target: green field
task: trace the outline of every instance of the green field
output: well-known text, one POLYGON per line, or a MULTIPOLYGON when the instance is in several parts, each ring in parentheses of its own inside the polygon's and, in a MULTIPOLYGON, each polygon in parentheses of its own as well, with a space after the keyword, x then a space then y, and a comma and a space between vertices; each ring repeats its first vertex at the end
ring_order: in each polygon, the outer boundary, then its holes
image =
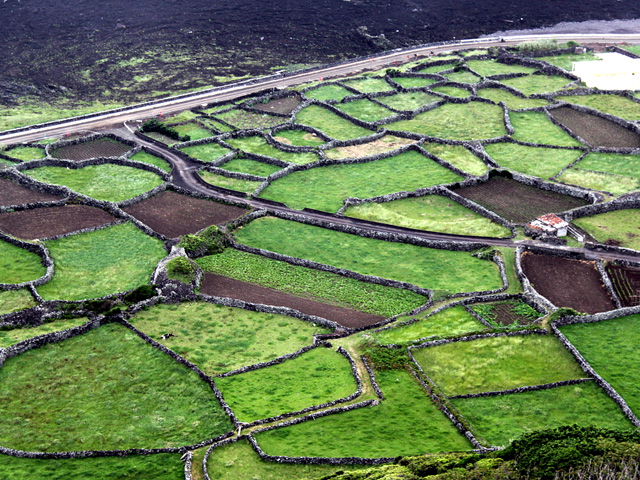
POLYGON ((367 99, 360 99, 345 103, 336 104, 336 108, 353 117, 366 122, 374 122, 395 114, 395 113, 390 110, 367 99))
POLYGON ((635 346, 640 338, 640 329, 638 325, 640 315, 632 315, 595 323, 569 325, 561 327, 560 330, 579 351, 585 359, 625 400, 636 415, 640 414, 640 385, 637 380, 634 369, 640 360, 640 353, 635 346))
POLYGON ((35 160, 45 158, 45 151, 40 148, 34 148, 19 146, 6 150, 0 150, 0 152, 6 155, 19 160, 26 161, 35 160))
POLYGON ((205 170, 201 170, 197 173, 204 181, 212 185, 229 189, 246 193, 253 193, 262 183, 262 181, 252 181, 227 177, 209 172, 205 170))
POLYGON ((422 88, 431 84, 435 83, 436 81, 435 79, 415 77, 393 77, 393 80, 400 85, 405 88, 422 88))
POLYGON ((189 123, 182 125, 171 127, 173 130, 177 131, 180 135, 185 136, 185 135, 189 136, 191 141, 214 136, 212 132, 206 129, 201 127, 198 123, 194 122, 189 122, 189 123))
POLYGON ((501 80, 501 83, 516 89, 528 96, 537 93, 549 93, 559 91, 571 82, 571 80, 561 76, 529 75, 524 77, 520 77, 501 80))
POLYGON ((382 203, 365 203, 347 208, 344 213, 347 216, 414 229, 456 234, 492 237, 505 237, 511 234, 510 230, 471 210, 446 197, 437 195, 429 195, 420 197, 414 197, 382 203))
POLYGON ((550 104, 546 99, 532 99, 519 97, 506 90, 499 88, 484 88, 478 90, 478 96, 489 99, 496 103, 504 102, 509 109, 521 109, 539 107, 550 104))
POLYGON ((233 147, 245 152, 262 155, 279 159, 288 162, 296 164, 304 164, 316 161, 320 158, 313 152, 296 153, 286 152, 278 149, 272 146, 262 136, 249 136, 231 139, 227 139, 226 142, 233 147))
POLYGON ((3 446, 30 451, 55 451, 171 447, 195 443, 221 434, 233 428, 208 385, 195 374, 120 325, 109 324, 77 337, 29 351, 6 361, 0 373, 0 435, 3 439, 3 446))
POLYGON ((131 318, 130 322, 137 328, 164 345, 197 365, 208 374, 224 373, 241 367, 271 360, 285 354, 294 352, 313 343, 313 334, 327 333, 328 330, 288 316, 258 312, 212 304, 207 302, 194 302, 196 303, 161 304, 140 312, 131 318), (161 336, 168 333, 174 333, 174 337, 163 340, 161 336))
POLYGON ((213 161, 230 152, 230 150, 216 143, 209 143, 193 146, 180 148, 181 151, 194 158, 207 162, 213 161))
POLYGON ((581 146, 582 144, 559 127, 552 123, 545 113, 541 112, 510 112, 509 117, 515 132, 512 136, 516 140, 540 144, 560 146, 581 146))
POLYGON ((377 373, 376 378, 386 398, 377 406, 362 408, 321 418, 292 426, 258 434, 256 438, 263 450, 270 455, 345 457, 349 456, 370 457, 390 457, 449 451, 461 451, 470 449, 468 441, 429 399, 420 385, 404 370, 390 370, 377 373))
POLYGON ((592 95, 579 95, 557 96, 556 100, 582 105, 613 115, 632 121, 640 120, 640 103, 619 95, 597 94, 592 95))
POLYGON ((401 325, 394 328, 383 330, 372 334, 373 338, 382 344, 396 344, 414 341, 422 338, 434 336, 441 336, 443 337, 457 335, 469 332, 477 332, 487 328, 461 306, 452 307, 408 325, 401 325))
POLYGON ((362 274, 378 276, 411 283, 426 288, 455 292, 485 290, 499 288, 501 284, 497 266, 491 262, 472 257, 471 253, 432 249, 406 244, 382 241, 275 218, 259 218, 234 233, 238 241, 248 245, 355 271, 362 274))
POLYGON ((77 318, 62 320, 57 320, 43 324, 39 326, 19 328, 15 328, 10 330, 0 330, 0 347, 5 348, 25 340, 36 336, 67 329, 85 324, 89 320, 85 317, 77 318))
POLYGON ((150 154, 143 151, 141 151, 129 157, 130 159, 153 165, 163 170, 168 173, 172 172, 171 171, 171 165, 166 161, 160 158, 150 154))
POLYGON ((233 410, 239 421, 249 422, 299 410, 349 396, 356 392, 357 386, 348 361, 344 356, 332 349, 319 347, 277 365, 227 377, 215 379, 216 385, 221 391, 226 401, 233 410))
POLYGON ((473 426, 476 432, 492 445, 499 446, 506 446, 520 435, 534 431, 566 425, 595 426, 602 428, 629 430, 634 428, 615 403, 594 381, 580 384, 560 387, 544 390, 498 396, 452 400, 453 404, 473 426))
POLYGON ((14 284, 26 282, 38 279, 46 273, 46 269, 42 264, 42 260, 40 256, 13 244, 0 239, 0 283, 7 283, 14 284))
POLYGON ((562 174, 557 180, 596 190, 603 190, 618 195, 638 189, 640 185, 640 155, 626 155, 602 153, 589 153, 586 157, 573 167, 562 174))
POLYGON ((336 100, 340 101, 347 96, 354 95, 354 93, 339 85, 323 85, 325 86, 315 87, 304 92, 304 95, 309 98, 323 101, 330 100, 336 100))
POLYGON ((419 114, 412 119, 391 123, 385 126, 390 130, 410 131, 420 134, 456 140, 469 140, 499 137, 507 133, 503 121, 503 109, 498 106, 476 102, 471 102, 464 104, 446 104, 432 110, 419 114))
POLYGON ((288 144, 299 146, 317 146, 325 143, 321 138, 311 133, 298 129, 283 129, 273 134, 275 139, 288 144))
POLYGON ((529 74, 533 73, 535 69, 519 65, 509 65, 492 60, 470 60, 466 62, 468 67, 477 73, 484 77, 495 75, 518 73, 525 73, 529 74))
POLYGON ((481 79, 476 75, 466 70, 458 70, 460 71, 445 74, 444 76, 448 78, 451 82, 467 83, 471 84, 478 83, 481 79))
POLYGON ((452 145, 433 143, 426 143, 422 145, 428 152, 448 162, 459 169, 469 174, 477 176, 484 174, 490 169, 482 160, 461 145, 452 145))
POLYGON ((239 129, 259 129, 261 130, 268 129, 286 122, 285 118, 270 115, 251 112, 238 108, 223 113, 215 114, 216 117, 225 121, 239 129))
POLYGON ((41 182, 65 186, 77 192, 99 200, 117 202, 129 199, 142 194, 162 184, 163 179, 154 173, 136 168, 111 164, 85 166, 79 169, 69 169, 64 167, 46 166, 23 171, 29 176, 41 182))
POLYGON ((364 78, 349 80, 345 81, 345 85, 346 84, 362 93, 371 93, 375 92, 382 91, 392 90, 391 86, 381 77, 366 77, 364 78))
POLYGON ((237 172, 266 177, 273 173, 280 171, 281 167, 254 160, 242 158, 235 158, 221 165, 219 167, 227 170, 237 172))
POLYGON ((25 289, 21 289, 19 290, 12 290, 0 291, 0 315, 2 315, 27 308, 37 305, 29 291, 25 289))
POLYGON ((371 135, 373 131, 358 126, 341 117, 327 109, 317 105, 311 105, 298 112, 295 118, 296 123, 304 124, 316 128, 331 137, 340 140, 344 140, 371 135))
POLYGON ((461 177, 414 150, 391 157, 364 163, 332 165, 294 172, 275 181, 260 193, 261 197, 285 203, 291 208, 300 209, 307 207, 330 212, 338 212, 347 197, 366 198, 402 191, 410 191, 422 188, 459 181, 461 177))
POLYGON ((388 317, 414 309, 426 302, 426 298, 413 292, 359 281, 335 274, 314 269, 307 268, 232 249, 226 249, 223 253, 200 258, 196 260, 203 270, 271 288, 302 297, 317 299, 322 302, 388 317))
POLYGON ((421 91, 411 92, 398 93, 390 96, 382 97, 377 97, 376 100, 392 108, 405 111, 414 110, 420 107, 436 101, 442 100, 438 97, 421 91))
POLYGON ((453 97, 461 98, 465 98, 473 94, 472 92, 464 88, 457 87, 453 86, 442 86, 438 87, 431 88, 431 91, 441 93, 453 97))
POLYGON ((157 263, 166 253, 160 241, 145 234, 131 223, 125 223, 92 232, 79 234, 46 242, 47 247, 54 261, 55 274, 51 281, 37 288, 39 294, 47 300, 76 300, 99 297, 128 290, 149 283, 151 274, 157 263))
MULTIPOLYGON (((455 65, 452 61, 451 63, 440 65, 429 65, 419 70, 419 73, 436 73, 454 68, 455 65)), ((455 58, 457 57, 453 57, 451 58, 455 58)), ((437 59, 440 60, 442 59, 437 59)))
POLYGON ((546 335, 525 335, 520 336, 484 338, 471 341, 456 342, 413 350, 415 358, 425 371, 443 390, 448 396, 503 390, 581 378, 587 376, 555 337, 546 335))
POLYGON ((510 143, 497 143, 485 145, 485 150, 493 159, 497 163, 501 166, 509 169, 545 179, 547 179, 557 174, 564 168, 579 158, 584 153, 579 150, 555 149, 540 147, 534 147, 510 143))
POLYGON ((544 61, 551 64, 559 67, 571 73, 573 66, 573 62, 594 61, 600 61, 601 59, 594 56, 593 52, 589 52, 584 54, 566 54, 554 56, 545 56, 535 58, 538 60, 544 61))
POLYGON ((577 218, 572 221, 575 225, 584 230, 594 237, 598 242, 604 242, 610 239, 617 240, 621 246, 638 250, 640 249, 640 236, 637 232, 640 221, 640 210, 636 209, 624 209, 586 217, 577 218))

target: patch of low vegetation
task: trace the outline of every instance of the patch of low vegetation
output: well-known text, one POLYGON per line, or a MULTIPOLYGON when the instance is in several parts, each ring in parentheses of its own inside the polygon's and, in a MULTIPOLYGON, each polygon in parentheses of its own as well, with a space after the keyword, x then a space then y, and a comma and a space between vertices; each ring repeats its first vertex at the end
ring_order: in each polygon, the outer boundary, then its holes
POLYGON ((280 170, 280 167, 266 163, 254 160, 242 158, 235 158, 219 166, 226 170, 266 177, 280 170))
POLYGON ((640 187, 640 156, 603 153, 591 153, 573 167, 564 172, 558 179, 564 182, 596 190, 607 191, 617 195, 635 190, 640 187))
POLYGON ((18 290, 12 290, 0 291, 0 315, 2 315, 29 308, 36 305, 36 303, 29 291, 25 289, 18 290))
POLYGON ((334 159, 351 158, 357 158, 369 156, 380 153, 391 151, 416 142, 417 141, 391 135, 385 135, 379 139, 361 144, 334 148, 323 151, 328 158, 334 159))
POLYGON ((466 63, 470 69, 484 77, 495 75, 514 74, 519 73, 532 74, 536 69, 516 64, 510 64, 501 63, 495 60, 468 60, 466 63))
POLYGON ((516 171, 545 179, 552 177, 557 174, 564 168, 579 158, 584 153, 580 150, 556 149, 521 145, 514 143, 497 143, 485 145, 485 150, 493 159, 497 163, 501 166, 516 171))
POLYGON ((168 173, 170 173, 172 168, 170 164, 166 161, 158 157, 143 151, 141 151, 129 157, 130 159, 153 165, 163 170, 168 173))
POLYGON ((560 146, 581 146, 581 143, 559 127, 552 123, 545 113, 541 112, 509 112, 510 120, 515 131, 513 138, 520 141, 540 144, 560 146))
POLYGON ((300 129, 283 129, 274 134, 275 139, 284 143, 299 146, 316 146, 326 143, 321 138, 316 135, 300 129))
POLYGON ((619 243, 623 247, 640 250, 640 232, 637 232, 640 221, 640 210, 636 209, 624 209, 586 217, 577 218, 572 221, 575 225, 584 230, 591 235, 598 241, 604 243, 612 240, 619 243))
POLYGON ((407 111, 414 110, 422 106, 441 100, 440 97, 435 96, 425 92, 419 91, 414 91, 412 92, 404 92, 384 97, 377 97, 376 100, 392 108, 403 111, 407 111))
POLYGON ((427 86, 437 82, 437 80, 429 78, 415 77, 411 77, 393 76, 393 80, 400 85, 405 88, 423 88, 427 86))
POLYGON ((178 142, 185 142, 191 140, 191 136, 181 134, 176 128, 167 126, 163 123, 157 118, 152 118, 144 123, 140 128, 140 131, 144 133, 155 132, 174 140, 178 142))
POLYGON ((239 108, 216 114, 216 117, 223 120, 238 129, 257 129, 264 130, 285 123, 288 119, 272 115, 250 112, 239 108))
POLYGON ((451 73, 444 74, 450 81, 454 82, 474 84, 480 82, 480 77, 471 72, 467 70, 461 69, 462 70, 455 71, 451 73))
POLYGON ((249 194, 254 192, 262 183, 262 181, 256 181, 239 179, 227 177, 204 170, 199 170, 198 175, 207 183, 216 186, 249 194))
POLYGON ((313 127, 321 131, 331 137, 340 140, 345 140, 370 135, 374 132, 354 124, 327 109, 317 105, 310 105, 296 114, 295 122, 313 127))
POLYGON ((79 318, 65 319, 48 322, 38 326, 28 326, 21 328, 16 328, 9 330, 0 330, 0 347, 5 348, 27 339, 48 333, 60 331, 85 324, 89 320, 85 317, 81 317, 79 318))
POLYGON ((177 257, 167 263, 166 270, 168 278, 173 280, 177 280, 185 284, 191 284, 196 278, 196 265, 191 261, 184 257, 177 257))
POLYGON ((395 113, 384 107, 367 99, 360 99, 345 103, 340 103, 336 105, 336 108, 353 117, 366 122, 374 122, 395 114, 395 113))
POLYGON ((214 142, 208 143, 198 145, 180 148, 181 151, 192 157, 205 162, 211 162, 230 152, 230 150, 214 142))
POLYGON ((550 102, 544 99, 532 98, 523 98, 513 94, 507 90, 499 88, 483 88, 478 90, 477 94, 480 97, 486 98, 496 103, 504 102, 509 109, 522 109, 540 107, 548 105, 550 102))
POLYGON ((206 129, 201 127, 198 123, 194 122, 190 122, 183 125, 177 125, 172 128, 182 137, 181 141, 197 140, 213 136, 212 132, 206 129))
POLYGON ((589 52, 581 54, 569 54, 549 56, 537 57, 537 60, 541 60, 561 68, 571 73, 573 66, 573 62, 596 61, 600 61, 601 59, 595 56, 593 52, 589 52))
POLYGON ((23 146, 18 146, 8 150, 0 151, 2 153, 15 159, 25 161, 29 161, 34 160, 41 159, 45 157, 45 151, 40 148, 35 148, 23 146))
POLYGON ((381 77, 370 76, 372 77, 368 77, 345 81, 345 85, 346 84, 362 93, 370 93, 382 91, 387 91, 392 89, 390 85, 381 77))
POLYGON ((533 75, 529 75, 527 76, 504 79, 499 82, 518 90, 527 96, 537 93, 553 93, 561 90, 571 83, 571 80, 561 76, 533 75))
POLYGON ((594 94, 590 95, 577 95, 557 96, 556 100, 585 106, 613 115, 632 121, 640 120, 640 103, 632 100, 620 95, 606 94, 594 94))
POLYGON ((304 92, 304 95, 309 98, 323 101, 330 100, 335 100, 340 101, 347 96, 353 95, 353 93, 340 85, 332 84, 312 88, 304 92))
POLYGON ((471 91, 464 88, 457 87, 453 86, 442 86, 436 87, 431 88, 431 91, 441 93, 453 97, 460 98, 464 98, 468 97, 473 94, 471 91))
POLYGON ((0 283, 7 283, 14 284, 26 282, 38 279, 46 273, 46 268, 43 266, 41 256, 6 241, 0 239, 0 283))
POLYGON ((319 159, 316 153, 310 152, 296 153, 283 151, 271 145, 261 136, 256 135, 231 139, 225 141, 233 147, 245 152, 262 155, 275 158, 284 161, 296 164, 304 164, 313 162, 319 159))
POLYGON ((542 314, 521 300, 509 300, 493 303, 482 303, 471 306, 470 308, 484 319, 495 327, 500 327, 506 325, 528 325, 544 315, 542 314))
POLYGON ((451 145, 435 143, 426 143, 422 145, 428 152, 444 160, 463 171, 472 175, 479 176, 488 172, 489 168, 482 160, 461 145, 451 145))

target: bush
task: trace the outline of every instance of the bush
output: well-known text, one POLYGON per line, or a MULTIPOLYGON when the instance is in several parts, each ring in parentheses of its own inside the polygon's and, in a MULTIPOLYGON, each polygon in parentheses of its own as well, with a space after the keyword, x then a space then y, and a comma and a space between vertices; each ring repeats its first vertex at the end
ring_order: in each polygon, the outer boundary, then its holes
POLYGON ((142 285, 127 293, 124 297, 124 301, 128 303, 137 303, 148 299, 156 296, 155 288, 150 285, 142 285))
POLYGON ((574 316, 585 315, 571 308, 565 307, 561 307, 563 308, 559 308, 554 312, 553 312, 549 318, 549 321, 552 322, 559 319, 564 316, 574 316))
POLYGON ((178 257, 168 262, 166 268, 167 274, 170 279, 174 279, 186 284, 192 283, 195 279, 197 266, 191 261, 184 257, 178 257))
POLYGON ((188 135, 181 135, 174 129, 165 125, 155 118, 149 120, 142 125, 140 129, 143 133, 150 132, 156 132, 175 140, 181 142, 185 142, 191 140, 191 137, 188 135))
POLYGON ((221 253, 229 243, 229 241, 225 233, 220 230, 215 225, 206 228, 199 234, 188 234, 181 237, 178 247, 184 248, 189 257, 200 257, 200 256, 217 254, 221 253))
POLYGON ((386 348, 372 342, 365 343, 362 349, 364 354, 376 370, 403 369, 409 364, 409 356, 405 347, 393 348, 386 348))

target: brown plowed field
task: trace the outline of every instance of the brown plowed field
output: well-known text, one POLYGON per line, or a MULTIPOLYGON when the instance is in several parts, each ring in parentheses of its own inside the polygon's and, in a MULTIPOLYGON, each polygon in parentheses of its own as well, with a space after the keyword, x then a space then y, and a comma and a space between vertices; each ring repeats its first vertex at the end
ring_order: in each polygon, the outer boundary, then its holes
POLYGON ((229 297, 249 302, 293 308, 307 314, 328 319, 348 328, 366 327, 382 321, 384 317, 374 315, 328 304, 317 301, 299 297, 272 289, 247 283, 234 279, 210 273, 206 273, 204 277, 200 291, 204 294, 221 297, 229 297))
POLYGON ((549 113, 559 122, 592 145, 598 147, 640 148, 640 135, 604 118, 586 113, 580 112, 569 107, 556 108, 549 113))
POLYGON ((623 306, 627 307, 640 305, 640 268, 635 268, 618 265, 608 264, 606 270, 611 280, 617 294, 623 306))
POLYGON ((155 231, 169 238, 174 238, 185 234, 194 233, 208 226, 224 223, 239 217, 248 211, 244 209, 207 200, 198 199, 166 190, 148 199, 122 209, 147 225, 155 231))
POLYGON ((67 205, 65 206, 47 207, 0 214, 0 230, 19 238, 31 240, 62 235, 86 228, 97 227, 115 221, 115 217, 100 209, 82 205, 67 205))
POLYGON ((565 259, 560 257, 525 252, 521 259, 523 271, 537 291, 558 307, 569 307, 581 312, 591 314, 616 309, 615 305, 605 288, 603 282, 594 262, 565 259))
POLYGON ((496 213, 511 222, 521 224, 525 223, 547 213, 557 213, 588 204, 585 200, 578 198, 532 187, 507 178, 497 176, 481 184, 456 190, 456 193, 475 202, 496 213))
POLYGON ((61 199, 63 197, 44 193, 29 189, 18 184, 8 179, 0 178, 0 206, 21 205, 39 202, 56 201, 61 199))
POLYGON ((132 147, 108 138, 104 138, 96 140, 85 142, 57 149, 52 154, 53 157, 61 159, 80 161, 98 157, 118 157, 129 151, 132 147))

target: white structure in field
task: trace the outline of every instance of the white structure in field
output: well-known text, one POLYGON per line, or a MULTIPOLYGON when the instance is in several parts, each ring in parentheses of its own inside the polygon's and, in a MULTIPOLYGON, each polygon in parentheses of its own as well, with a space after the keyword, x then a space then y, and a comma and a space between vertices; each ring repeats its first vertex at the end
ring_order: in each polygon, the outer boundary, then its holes
POLYGON ((554 214, 547 214, 539 217, 528 224, 529 228, 535 231, 549 235, 554 235, 559 237, 563 237, 567 235, 567 231, 569 224, 556 215, 554 214))
POLYGON ((598 53, 594 55, 602 59, 598 61, 591 61, 573 62, 572 73, 579 77, 590 88, 598 88, 604 90, 640 90, 640 59, 636 59, 617 53, 598 53))

